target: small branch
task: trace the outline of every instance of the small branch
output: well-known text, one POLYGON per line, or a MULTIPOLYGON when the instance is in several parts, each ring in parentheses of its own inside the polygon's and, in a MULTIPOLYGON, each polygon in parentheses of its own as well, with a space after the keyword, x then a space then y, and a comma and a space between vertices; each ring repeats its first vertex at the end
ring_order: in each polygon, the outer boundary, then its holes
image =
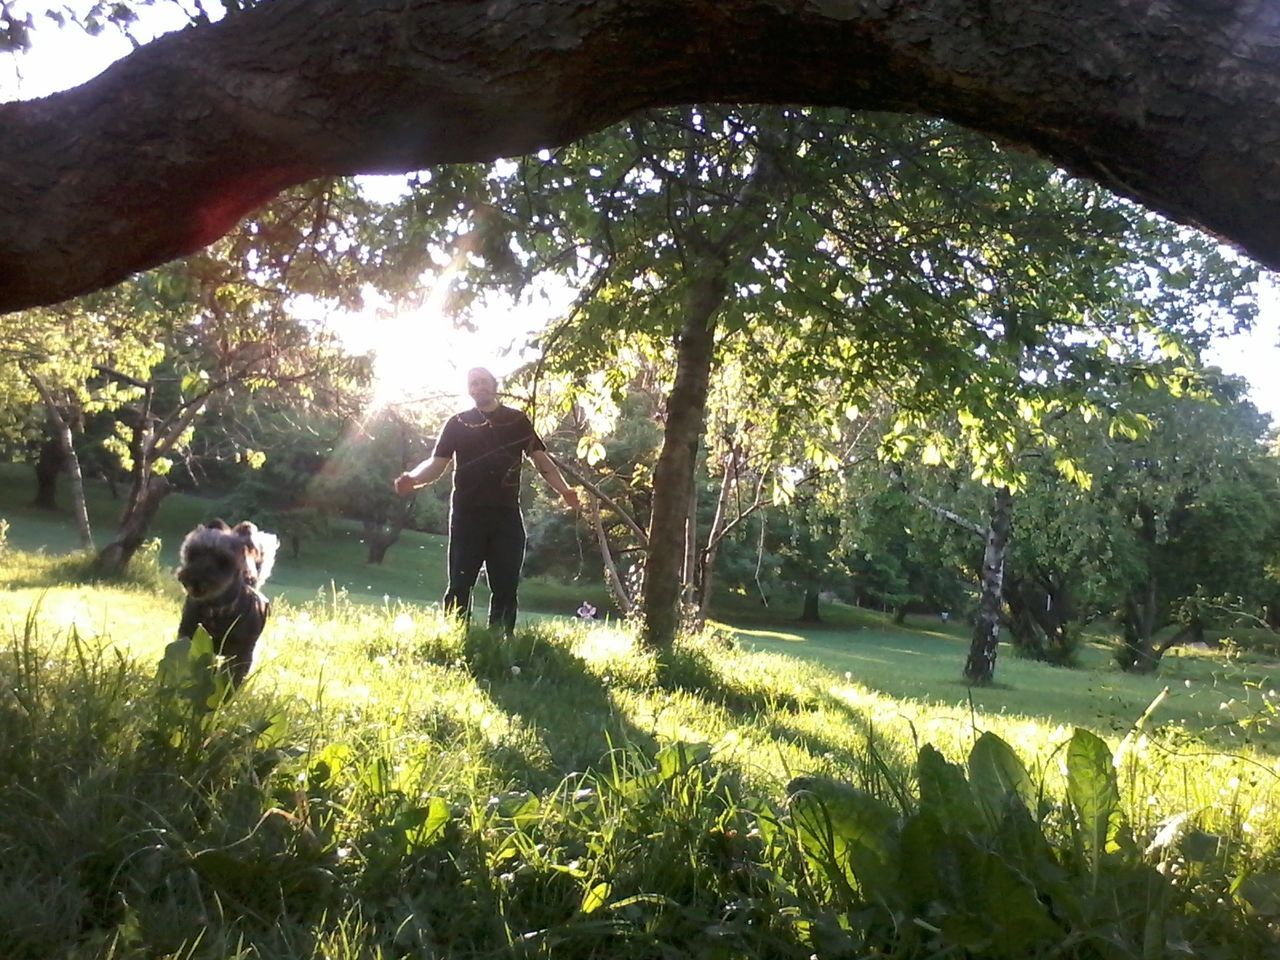
POLYGON ((648 549, 648 537, 646 533, 618 503, 607 495, 595 484, 589 480, 581 473, 569 464, 549 453, 552 460, 562 472, 567 474, 576 482, 587 489, 595 497, 612 508, 640 540, 643 548, 648 549))

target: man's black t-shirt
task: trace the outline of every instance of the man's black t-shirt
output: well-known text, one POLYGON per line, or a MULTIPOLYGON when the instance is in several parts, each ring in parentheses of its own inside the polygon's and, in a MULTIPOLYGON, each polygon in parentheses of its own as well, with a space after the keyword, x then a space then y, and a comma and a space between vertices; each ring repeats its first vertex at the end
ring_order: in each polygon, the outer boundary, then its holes
POLYGON ((527 417, 517 410, 501 405, 487 413, 475 408, 453 416, 446 423, 436 443, 432 456, 446 458, 456 457, 452 500, 455 506, 495 506, 518 507, 522 455, 546 449, 527 417))

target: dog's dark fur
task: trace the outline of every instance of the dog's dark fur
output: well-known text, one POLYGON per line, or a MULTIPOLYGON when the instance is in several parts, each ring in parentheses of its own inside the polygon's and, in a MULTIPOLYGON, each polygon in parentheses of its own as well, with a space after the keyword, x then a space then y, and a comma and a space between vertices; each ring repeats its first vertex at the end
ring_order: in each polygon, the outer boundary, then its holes
POLYGON ((273 566, 278 540, 275 535, 261 531, 248 520, 230 528, 222 519, 198 526, 186 536, 181 546, 177 576, 187 593, 179 629, 179 637, 192 637, 198 625, 203 625, 212 638, 216 652, 222 656, 233 683, 237 685, 245 678, 251 665, 255 646, 263 630, 271 603, 260 591, 273 566))

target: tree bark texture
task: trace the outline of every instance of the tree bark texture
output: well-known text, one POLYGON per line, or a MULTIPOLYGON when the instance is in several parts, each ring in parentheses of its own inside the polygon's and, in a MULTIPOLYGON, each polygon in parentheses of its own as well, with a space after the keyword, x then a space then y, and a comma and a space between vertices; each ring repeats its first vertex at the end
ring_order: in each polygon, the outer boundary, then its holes
POLYGON ((807 623, 822 623, 819 610, 820 592, 815 585, 804 590, 803 607, 799 621, 807 623))
POLYGON ((725 531, 729 501, 737 480, 738 449, 732 446, 726 458, 715 512, 705 545, 701 552, 697 566, 696 596, 698 605, 697 618, 699 622, 705 622, 709 614, 714 583, 714 570, 719 543, 725 531))
POLYGON ((81 548, 85 550, 94 550, 94 545, 80 461, 75 449, 70 425, 64 421, 60 425, 60 440, 63 447, 68 472, 73 512, 81 548))
POLYGON ((1006 552, 1010 533, 1012 512, 1012 495, 1007 487, 998 487, 995 492, 986 539, 982 568, 982 581, 979 608, 969 655, 964 668, 964 677, 969 684, 984 685, 993 683, 1001 622, 1002 589, 1006 552))
POLYGON ((802 103, 939 115, 1024 146, 1161 212, 1228 238, 1271 267, 1280 267, 1280 5, 1265 0, 1136 2, 1108 0, 746 0, 728 5, 686 0, 505 0, 481 4, 463 0, 275 0, 215 23, 174 33, 146 45, 81 87, 38 100, 0 104, 0 311, 11 311, 95 290, 206 245, 283 188, 320 176, 400 171, 521 154, 571 141, 644 108, 696 101, 802 103))
MULTIPOLYGON (((681 579, 681 603, 687 608, 696 604, 700 552, 698 544, 697 513, 698 505, 696 455, 696 450, 694 468, 690 471, 686 501, 687 514, 685 528, 684 558, 681 579)), ((705 405, 702 428, 699 432, 699 442, 705 430, 705 405)))
POLYGON ((123 518, 115 539, 101 550, 96 560, 97 570, 108 575, 118 575, 124 571, 134 555, 142 544, 161 503, 172 488, 163 476, 151 475, 136 496, 131 496, 130 506, 123 518))
POLYGON ((593 495, 591 499, 591 515, 593 528, 595 532, 605 578, 606 587, 623 617, 631 616, 633 608, 633 601, 617 568, 607 534, 601 516, 599 498, 593 495))
POLYGON ((708 265, 708 271, 693 278, 677 352, 677 370, 675 383, 668 399, 663 445, 654 470, 653 497, 643 591, 644 641, 653 648, 670 648, 679 627, 679 603, 681 595, 691 481, 705 422, 705 412, 714 350, 715 318, 727 293, 726 269, 708 265))
POLYGON ((48 426, 59 449, 61 462, 66 466, 71 490, 73 512, 81 547, 90 551, 94 548, 80 464, 74 443, 71 420, 62 411, 53 393, 38 374, 28 370, 26 375, 39 394, 45 406, 48 426))
POLYGON ((1160 625, 1158 617, 1160 591, 1155 573, 1150 573, 1144 583, 1130 593, 1125 599, 1121 617, 1122 637, 1116 656, 1117 662, 1126 671, 1140 673, 1156 671, 1162 651, 1157 650, 1153 637, 1160 625))
POLYGON ((57 480, 65 465, 63 447, 57 434, 58 426, 50 416, 47 420, 47 433, 41 444, 34 470, 36 485, 36 491, 32 504, 36 508, 54 511, 58 509, 56 496, 57 480))

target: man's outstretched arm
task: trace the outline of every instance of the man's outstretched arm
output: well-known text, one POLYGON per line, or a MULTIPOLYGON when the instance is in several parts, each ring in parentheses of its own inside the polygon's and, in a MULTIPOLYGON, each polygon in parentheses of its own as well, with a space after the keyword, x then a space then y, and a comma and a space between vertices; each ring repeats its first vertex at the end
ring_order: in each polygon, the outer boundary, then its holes
POLYGON ((411 469, 399 475, 394 482, 394 486, 397 493, 403 496, 411 494, 418 488, 429 485, 441 477, 447 470, 451 462, 448 458, 433 456, 423 461, 411 469))
POLYGON ((542 450, 531 451, 529 456, 538 471, 551 488, 557 492, 566 504, 575 510, 580 510, 581 504, 577 491, 568 485, 559 469, 546 451, 542 450))

